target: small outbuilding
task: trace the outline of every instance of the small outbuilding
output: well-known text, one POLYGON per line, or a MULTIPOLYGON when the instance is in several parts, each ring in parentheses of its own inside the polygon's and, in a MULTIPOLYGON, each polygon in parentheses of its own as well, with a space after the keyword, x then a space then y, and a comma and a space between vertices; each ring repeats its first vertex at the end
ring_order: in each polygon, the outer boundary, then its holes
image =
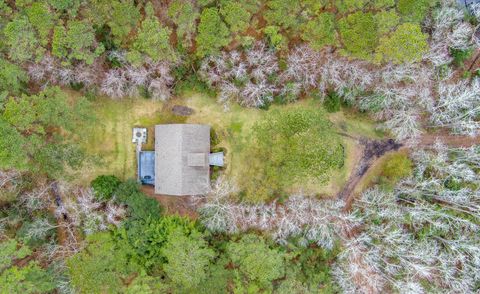
POLYGON ((154 162, 155 168, 154 174, 155 180, 155 194, 178 195, 199 195, 207 193, 210 187, 209 163, 210 143, 210 126, 197 124, 165 124, 165 125, 155 125, 155 158, 154 162))
POLYGON ((141 151, 139 152, 138 161, 138 171, 139 181, 143 184, 150 185, 154 185, 155 181, 155 152, 153 151, 141 151))

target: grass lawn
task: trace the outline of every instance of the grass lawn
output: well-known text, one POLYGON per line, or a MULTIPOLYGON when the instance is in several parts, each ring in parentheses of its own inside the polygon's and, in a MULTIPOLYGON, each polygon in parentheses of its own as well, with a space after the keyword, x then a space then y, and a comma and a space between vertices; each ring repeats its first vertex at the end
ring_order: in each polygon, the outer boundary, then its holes
MULTIPOLYGON (((246 158, 246 151, 249 147, 249 139, 253 125, 269 111, 244 108, 233 104, 227 112, 222 105, 216 103, 215 99, 202 94, 185 92, 182 97, 178 97, 167 102, 157 102, 140 98, 115 101, 107 98, 99 97, 94 103, 94 107, 97 118, 97 122, 83 141, 83 145, 94 160, 85 167, 77 178, 77 182, 81 184, 87 184, 98 175, 105 174, 112 174, 124 179, 135 177, 136 170, 135 153, 135 146, 131 141, 131 135, 132 127, 139 126, 148 127, 148 144, 143 146, 143 150, 153 150, 153 132, 155 124, 166 123, 202 123, 211 125, 219 139, 218 147, 223 147, 227 150, 225 160, 226 164, 225 175, 236 182, 241 183, 245 174, 247 174, 255 158, 246 158), (172 105, 183 105, 194 109, 194 113, 187 117, 175 116, 170 110, 172 105)), ((332 172, 329 183, 321 184, 314 181, 297 184, 288 189, 287 193, 293 193, 301 190, 306 193, 327 196, 333 196, 343 187, 359 157, 359 149, 355 139, 343 138, 346 154, 346 160, 343 168, 332 172)), ((380 135, 374 131, 373 123, 357 115, 341 112, 330 114, 329 118, 338 129, 338 133, 345 133, 351 136, 358 137, 363 136, 376 138, 380 135)), ((319 103, 311 99, 307 99, 294 104, 298 107, 322 107, 319 103)), ((294 107, 292 105, 275 105, 269 109, 294 107)))
MULTIPOLYGON (((163 105, 160 103, 145 99, 127 100, 115 101, 107 98, 99 97, 94 103, 94 109, 97 119, 96 123, 82 141, 83 146, 94 159, 86 166, 77 179, 80 183, 87 184, 98 175, 107 174, 112 174, 122 179, 134 177, 136 172, 135 151, 135 145, 131 142, 132 134, 132 126, 152 125, 162 122, 160 113, 163 105)), ((153 147, 153 139, 151 136, 148 138, 150 147, 153 147)))

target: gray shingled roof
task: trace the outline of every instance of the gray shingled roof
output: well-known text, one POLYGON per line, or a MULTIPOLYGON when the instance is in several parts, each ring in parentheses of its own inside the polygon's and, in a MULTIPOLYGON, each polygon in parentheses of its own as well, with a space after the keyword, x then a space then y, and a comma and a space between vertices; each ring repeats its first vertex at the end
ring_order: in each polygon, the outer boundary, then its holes
POLYGON ((210 147, 210 127, 207 125, 189 124, 167 124, 165 125, 155 125, 155 194, 178 195, 197 195, 207 193, 210 186, 208 158, 210 147))

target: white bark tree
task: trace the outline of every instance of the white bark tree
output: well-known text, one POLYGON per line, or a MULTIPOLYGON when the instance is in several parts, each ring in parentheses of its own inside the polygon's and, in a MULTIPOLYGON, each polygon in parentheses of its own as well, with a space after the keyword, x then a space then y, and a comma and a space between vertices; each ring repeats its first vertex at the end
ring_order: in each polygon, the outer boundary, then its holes
POLYGON ((437 142, 433 150, 415 152, 414 157, 417 165, 414 176, 399 183, 393 192, 382 191, 377 188, 365 192, 353 207, 363 219, 364 225, 361 233, 344 242, 344 248, 335 267, 334 276, 343 290, 348 293, 383 293, 387 291, 402 293, 473 293, 480 275, 480 227, 478 223, 480 216, 479 205, 480 201, 478 172, 480 151, 478 147, 453 149, 449 149, 437 142), (451 180, 463 184, 457 187, 448 185, 451 180))
POLYGON ((282 205, 275 202, 255 205, 243 203, 232 203, 229 197, 236 189, 222 179, 214 185, 211 193, 207 197, 207 201, 199 209, 202 223, 211 231, 233 233, 243 232, 251 229, 255 229, 269 232, 276 241, 282 244, 288 243, 289 238, 297 237, 303 245, 312 242, 328 249, 333 249, 336 238, 345 238, 358 224, 358 219, 353 215, 342 213, 343 204, 340 202, 327 200, 323 201, 301 195, 293 195, 282 205))
POLYGON ((272 101, 274 96, 280 93, 280 86, 274 76, 279 74, 278 62, 276 55, 263 43, 257 42, 252 48, 243 53, 236 51, 228 52, 224 52, 219 56, 207 58, 202 64, 199 72, 202 79, 211 86, 216 88, 220 91, 219 102, 223 103, 227 103, 233 100, 246 107, 261 107, 266 103, 272 101))

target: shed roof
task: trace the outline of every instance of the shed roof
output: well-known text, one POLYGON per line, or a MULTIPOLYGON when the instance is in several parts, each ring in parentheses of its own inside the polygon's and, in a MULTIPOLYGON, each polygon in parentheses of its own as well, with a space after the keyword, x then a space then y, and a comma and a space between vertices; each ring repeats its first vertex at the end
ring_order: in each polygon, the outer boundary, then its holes
POLYGON ((138 168, 139 178, 142 183, 144 184, 148 184, 152 185, 154 184, 155 172, 155 152, 151 151, 140 151, 138 161, 139 159, 138 168))
POLYGON ((165 125, 155 125, 155 194, 178 195, 197 195, 207 193, 210 186, 209 172, 208 157, 210 149, 210 126, 206 125, 192 124, 165 124, 165 125))

